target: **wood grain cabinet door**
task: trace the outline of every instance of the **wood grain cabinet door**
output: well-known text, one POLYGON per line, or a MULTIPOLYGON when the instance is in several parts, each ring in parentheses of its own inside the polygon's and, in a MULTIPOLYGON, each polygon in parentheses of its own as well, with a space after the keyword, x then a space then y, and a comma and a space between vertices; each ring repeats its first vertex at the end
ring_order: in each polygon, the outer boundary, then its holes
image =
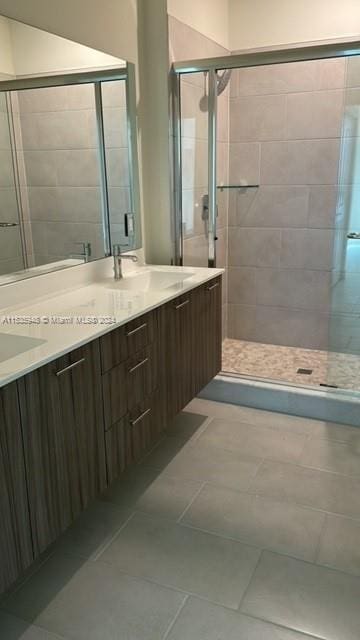
POLYGON ((196 310, 196 319, 195 342, 193 353, 194 361, 193 365, 195 378, 195 386, 194 393, 195 395, 217 375, 221 368, 222 346, 222 303, 221 278, 217 278, 207 283, 196 290, 195 297, 194 306, 196 310))
POLYGON ((100 354, 98 341, 94 341, 27 375, 19 381, 20 402, 23 427, 26 466, 29 492, 30 514, 33 531, 35 554, 40 553, 64 531, 93 498, 106 487, 105 444, 101 384, 100 354))
POLYGON ((31 564, 33 557, 28 501, 25 474, 25 465, 23 444, 20 421, 20 416, 16 383, 12 383, 0 389, 0 512, 1 516, 0 535, 0 594, 13 583, 24 570, 31 564))
POLYGON ((194 397, 194 380, 193 361, 194 333, 196 322, 196 310, 194 306, 194 294, 191 292, 172 301, 165 308, 165 342, 167 405, 167 418, 171 419, 194 397))

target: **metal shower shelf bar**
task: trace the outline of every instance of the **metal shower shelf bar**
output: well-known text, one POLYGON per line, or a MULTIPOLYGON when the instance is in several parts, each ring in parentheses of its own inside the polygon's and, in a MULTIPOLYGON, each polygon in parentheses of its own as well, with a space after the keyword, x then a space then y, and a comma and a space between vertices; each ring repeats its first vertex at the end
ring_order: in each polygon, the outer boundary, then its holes
POLYGON ((239 184, 237 185, 218 185, 217 188, 218 190, 237 189, 255 189, 260 187, 260 185, 259 184, 249 185, 245 185, 239 184))

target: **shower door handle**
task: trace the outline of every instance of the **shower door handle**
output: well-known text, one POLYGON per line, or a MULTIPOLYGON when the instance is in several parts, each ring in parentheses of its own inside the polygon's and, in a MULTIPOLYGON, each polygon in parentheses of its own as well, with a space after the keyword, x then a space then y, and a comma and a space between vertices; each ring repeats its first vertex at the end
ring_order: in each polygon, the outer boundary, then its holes
POLYGON ((351 232, 347 234, 347 238, 350 239, 360 240, 360 232, 351 232))
POLYGON ((10 228, 19 226, 18 223, 8 222, 0 222, 0 228, 10 228))

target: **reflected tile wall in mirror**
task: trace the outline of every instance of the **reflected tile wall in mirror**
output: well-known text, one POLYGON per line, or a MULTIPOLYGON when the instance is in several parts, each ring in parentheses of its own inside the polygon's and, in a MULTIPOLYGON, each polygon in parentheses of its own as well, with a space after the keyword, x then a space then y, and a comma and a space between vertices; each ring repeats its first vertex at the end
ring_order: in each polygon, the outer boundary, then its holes
POLYGON ((8 56, 0 58, 0 285, 109 255, 112 244, 120 244, 122 251, 141 248, 141 229, 136 128, 136 94, 134 65, 111 55, 0 16, 8 56))
POLYGON ((11 150, 9 122, 7 110, 6 98, 5 94, 0 94, 0 275, 12 271, 16 271, 24 268, 19 222, 14 176, 13 162, 11 150), (1 226, 11 224, 17 226, 1 226))

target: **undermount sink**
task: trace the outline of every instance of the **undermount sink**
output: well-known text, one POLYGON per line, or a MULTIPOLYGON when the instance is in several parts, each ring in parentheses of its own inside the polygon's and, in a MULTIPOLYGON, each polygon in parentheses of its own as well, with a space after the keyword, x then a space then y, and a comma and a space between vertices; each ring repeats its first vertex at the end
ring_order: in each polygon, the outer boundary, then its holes
POLYGON ((46 342, 45 340, 41 339, 15 335, 6 333, 0 333, 0 362, 3 362, 32 349, 46 342))
POLYGON ((121 280, 112 282, 111 288, 125 290, 142 291, 161 290, 181 284, 187 279, 193 276, 194 272, 185 272, 177 273, 173 271, 151 270, 145 270, 138 274, 133 274, 123 277, 121 280))

